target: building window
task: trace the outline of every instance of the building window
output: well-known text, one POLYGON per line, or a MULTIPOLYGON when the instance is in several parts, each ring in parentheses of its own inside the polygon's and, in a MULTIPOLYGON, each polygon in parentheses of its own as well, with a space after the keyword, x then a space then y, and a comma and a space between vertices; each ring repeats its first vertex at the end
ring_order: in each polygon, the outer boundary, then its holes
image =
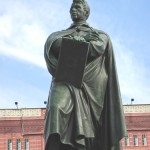
POLYGON ((30 140, 26 139, 24 141, 24 150, 29 150, 29 141, 30 140))
POLYGON ((12 140, 10 139, 8 139, 8 150, 12 150, 12 140))
POLYGON ((21 150, 21 143, 20 139, 16 139, 16 150, 21 150))
POLYGON ((138 146, 138 139, 137 135, 133 135, 133 138, 134 146, 138 146))
POLYGON ((144 134, 142 134, 142 145, 145 146, 147 145, 146 135, 144 134))
POLYGON ((125 146, 129 146, 129 137, 127 135, 124 139, 125 140, 124 143, 125 141, 125 146))

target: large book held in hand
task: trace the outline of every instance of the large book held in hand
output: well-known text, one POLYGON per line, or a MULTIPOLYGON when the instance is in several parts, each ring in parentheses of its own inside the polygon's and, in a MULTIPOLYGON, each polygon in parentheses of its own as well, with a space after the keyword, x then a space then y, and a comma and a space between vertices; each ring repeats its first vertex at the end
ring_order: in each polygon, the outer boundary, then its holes
POLYGON ((80 88, 82 87, 82 83, 83 77, 84 72, 87 60, 88 53, 89 49, 89 44, 88 42, 84 42, 78 41, 71 39, 67 38, 63 38, 60 52, 59 56, 58 65, 56 73, 55 81, 58 82, 67 82, 73 85, 78 88, 80 88))

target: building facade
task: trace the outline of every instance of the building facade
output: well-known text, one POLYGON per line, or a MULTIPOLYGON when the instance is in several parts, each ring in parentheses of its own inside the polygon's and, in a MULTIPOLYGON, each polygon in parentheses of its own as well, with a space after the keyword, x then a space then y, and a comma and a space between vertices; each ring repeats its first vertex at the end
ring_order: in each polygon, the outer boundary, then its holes
MULTIPOLYGON (((24 108, 22 109, 0 109, 0 150, 44 150, 44 140, 43 136, 44 130, 44 122, 45 108, 24 108)), ((126 123, 128 134, 128 136, 123 139, 122 139, 121 143, 122 147, 123 150, 150 150, 150 105, 124 105, 124 108, 126 123)))
POLYGON ((127 128, 128 136, 126 137, 122 140, 122 144, 123 150, 150 150, 150 105, 124 105, 124 109, 125 115, 126 124, 127 128))
POLYGON ((44 128, 44 119, 45 109, 36 109, 32 108, 34 109, 1 109, 0 112, 0 150, 44 150, 44 140, 43 136, 44 128))

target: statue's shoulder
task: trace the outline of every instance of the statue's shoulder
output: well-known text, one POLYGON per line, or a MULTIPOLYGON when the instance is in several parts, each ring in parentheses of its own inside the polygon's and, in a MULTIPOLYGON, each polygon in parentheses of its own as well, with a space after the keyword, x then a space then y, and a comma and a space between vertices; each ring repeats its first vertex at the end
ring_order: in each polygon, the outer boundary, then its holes
POLYGON ((57 31, 52 33, 47 37, 45 44, 45 46, 49 47, 53 42, 56 38, 57 37, 61 34, 61 31, 57 31))
POLYGON ((50 34, 47 39, 46 42, 47 43, 51 42, 55 39, 57 39, 57 38, 69 33, 69 30, 68 29, 64 29, 66 30, 57 31, 50 34))
POLYGON ((48 37, 46 41, 47 42, 49 42, 53 39, 60 34, 61 31, 57 31, 52 33, 51 33, 48 37))
POLYGON ((101 30, 95 29, 94 29, 100 36, 105 37, 108 41, 110 39, 109 35, 105 32, 101 30))

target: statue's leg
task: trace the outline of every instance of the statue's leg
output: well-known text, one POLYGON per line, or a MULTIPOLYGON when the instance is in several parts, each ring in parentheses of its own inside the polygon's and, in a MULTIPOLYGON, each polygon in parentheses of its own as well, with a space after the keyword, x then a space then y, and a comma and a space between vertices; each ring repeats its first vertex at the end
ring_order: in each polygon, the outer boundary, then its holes
POLYGON ((77 149, 72 147, 72 146, 64 144, 62 144, 61 149, 62 150, 79 150, 77 149))
POLYGON ((60 139, 58 135, 57 134, 53 134, 52 136, 51 134, 51 138, 50 136, 48 143, 47 141, 47 145, 45 149, 46 150, 60 150, 60 139))
POLYGON ((65 84, 61 83, 55 83, 51 89, 49 97, 49 102, 47 108, 48 109, 47 114, 45 126, 45 137, 49 137, 48 138, 46 142, 46 149, 44 150, 62 150, 61 145, 60 147, 60 137, 64 138, 62 139, 61 140, 67 142, 65 143, 69 143, 69 141, 71 138, 71 132, 69 133, 67 132, 73 130, 69 128, 70 126, 72 127, 73 122, 71 122, 73 109, 74 104, 72 98, 71 99, 71 94, 68 88, 65 84))

